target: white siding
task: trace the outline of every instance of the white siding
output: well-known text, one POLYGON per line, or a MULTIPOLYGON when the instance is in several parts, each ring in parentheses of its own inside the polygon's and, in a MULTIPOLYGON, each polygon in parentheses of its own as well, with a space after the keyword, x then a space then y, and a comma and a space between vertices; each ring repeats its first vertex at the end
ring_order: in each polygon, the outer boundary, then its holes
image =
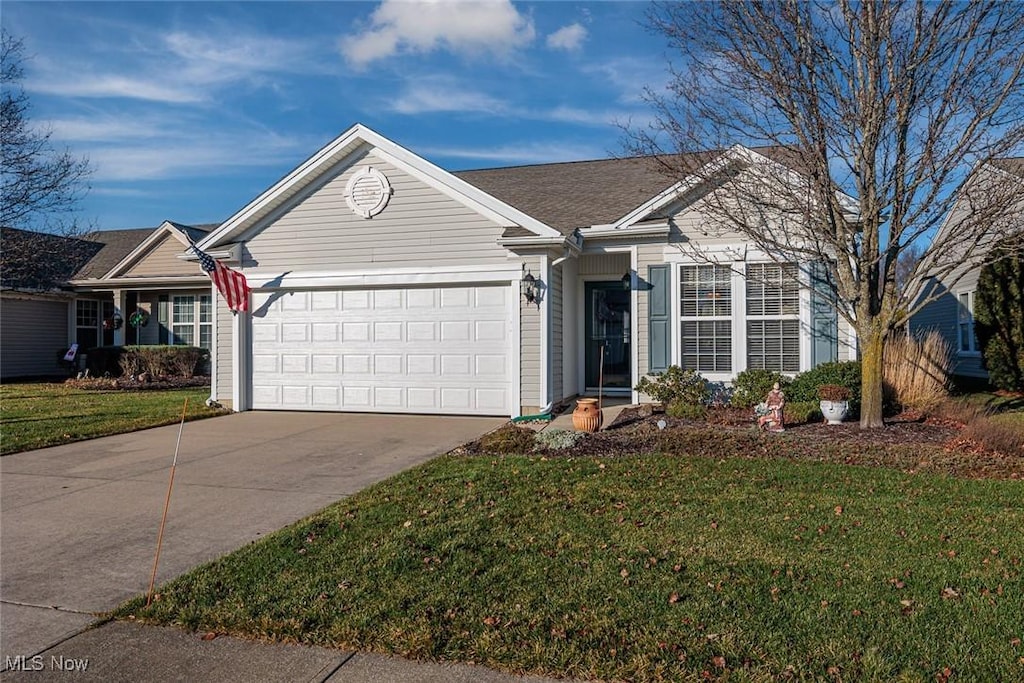
POLYGON ((563 344, 563 273, 561 267, 552 267, 551 272, 550 294, 551 298, 551 348, 549 354, 551 369, 551 395, 554 402, 562 399, 565 395, 563 388, 563 356, 562 352, 563 344))
POLYGON ((258 267, 261 271, 280 269, 292 272, 448 265, 493 263, 507 265, 507 252, 496 243, 504 229, 423 182, 370 154, 364 154, 347 167, 304 197, 248 241, 245 267, 258 267), (353 174, 370 166, 386 175, 394 191, 384 211, 369 220, 350 211, 344 197, 346 185, 353 174))
POLYGON ((68 348, 69 302, 4 296, 0 299, 0 376, 7 378, 35 376, 56 376, 67 373, 58 364, 58 354, 68 348))
MULTIPOLYGON (((534 414, 544 407, 540 394, 541 360, 541 307, 536 303, 528 303, 520 296, 520 382, 521 390, 520 401, 523 414, 534 414)), ((533 256, 522 258, 529 271, 536 276, 539 272, 540 258, 533 256)))
POLYGON ((234 314, 229 310, 223 298, 218 295, 215 318, 216 330, 215 334, 216 346, 216 393, 215 400, 226 406, 230 407, 232 402, 232 386, 233 379, 232 368, 233 350, 232 335, 233 327, 232 322, 234 314))

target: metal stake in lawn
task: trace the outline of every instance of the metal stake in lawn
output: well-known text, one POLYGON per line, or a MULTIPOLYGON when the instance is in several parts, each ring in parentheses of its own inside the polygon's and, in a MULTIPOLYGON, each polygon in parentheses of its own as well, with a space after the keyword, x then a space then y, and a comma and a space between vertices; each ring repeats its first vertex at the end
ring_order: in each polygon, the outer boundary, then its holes
POLYGON ((180 425, 171 468, 168 486, 162 518, 159 529, 156 550, 152 572, 147 595, 146 607, 148 608, 151 604, 158 567, 163 535, 168 512, 176 465, 182 432, 187 410, 188 398, 186 397, 184 403, 180 425))

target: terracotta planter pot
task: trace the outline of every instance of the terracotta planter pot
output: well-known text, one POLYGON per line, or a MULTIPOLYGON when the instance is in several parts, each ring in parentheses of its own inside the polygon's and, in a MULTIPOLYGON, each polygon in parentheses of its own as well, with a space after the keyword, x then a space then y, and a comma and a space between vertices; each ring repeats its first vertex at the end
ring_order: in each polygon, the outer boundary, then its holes
POLYGON ((575 430, 585 432, 596 432, 601 426, 603 419, 602 411, 599 409, 597 399, 589 398, 582 398, 577 400, 577 406, 573 413, 573 425, 575 430))

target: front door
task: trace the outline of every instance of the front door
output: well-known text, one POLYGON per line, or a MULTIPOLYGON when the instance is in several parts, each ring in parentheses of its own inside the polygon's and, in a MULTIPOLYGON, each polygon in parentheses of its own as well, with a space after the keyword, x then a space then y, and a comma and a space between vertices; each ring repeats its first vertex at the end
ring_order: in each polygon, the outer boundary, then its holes
POLYGON ((605 282, 585 282, 585 381, 587 390, 595 390, 599 387, 627 389, 632 388, 631 323, 631 292, 623 287, 622 280, 605 282))

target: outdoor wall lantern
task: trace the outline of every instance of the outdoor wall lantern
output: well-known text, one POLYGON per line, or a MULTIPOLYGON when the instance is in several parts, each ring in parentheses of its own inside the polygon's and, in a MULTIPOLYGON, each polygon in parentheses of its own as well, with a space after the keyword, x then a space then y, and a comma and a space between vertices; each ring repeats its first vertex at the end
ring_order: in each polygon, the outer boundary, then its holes
POLYGON ((626 291, 630 291, 632 288, 632 276, 631 272, 626 272, 626 274, 622 276, 621 280, 623 289, 626 291))
POLYGON ((528 271, 526 271, 524 266, 524 274, 521 280, 521 291, 524 298, 528 303, 533 303, 537 301, 538 295, 537 279, 528 271))

